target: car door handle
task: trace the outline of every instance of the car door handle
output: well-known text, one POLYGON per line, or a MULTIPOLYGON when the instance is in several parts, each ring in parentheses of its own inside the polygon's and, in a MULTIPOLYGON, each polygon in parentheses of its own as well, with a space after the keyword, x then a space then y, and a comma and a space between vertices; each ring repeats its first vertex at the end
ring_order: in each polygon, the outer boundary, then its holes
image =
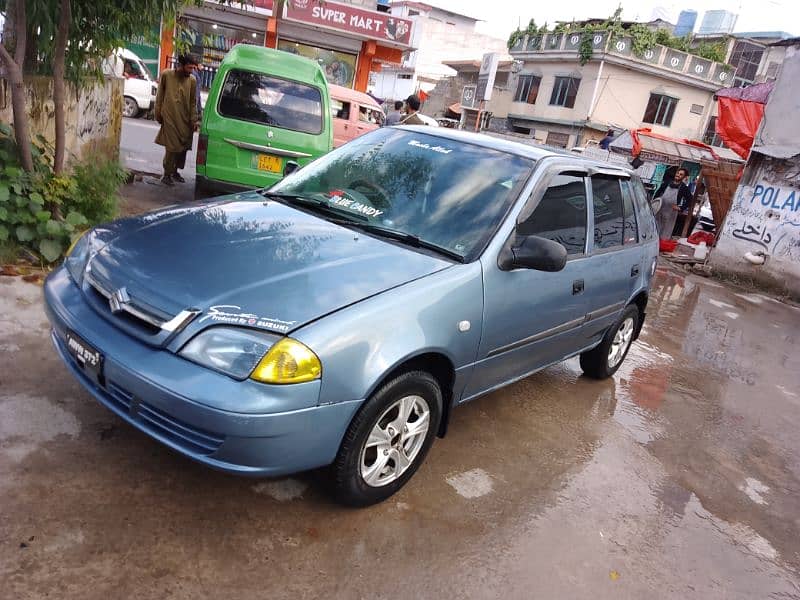
POLYGON ((580 279, 581 280, 577 280, 573 281, 572 295, 576 295, 582 293, 584 290, 584 280, 580 279))
POLYGON ((640 271, 640 266, 637 264, 632 266, 631 271, 631 277, 635 277, 639 275, 640 271))

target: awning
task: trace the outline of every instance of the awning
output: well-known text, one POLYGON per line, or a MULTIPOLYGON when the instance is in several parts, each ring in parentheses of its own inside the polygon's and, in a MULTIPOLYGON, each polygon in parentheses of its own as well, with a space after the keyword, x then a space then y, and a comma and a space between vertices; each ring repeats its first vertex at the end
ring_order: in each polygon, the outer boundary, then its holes
POLYGON ((766 104, 774 87, 774 82, 764 82, 766 83, 757 84, 742 88, 738 87, 721 89, 714 94, 719 98, 729 98, 735 100, 751 102, 756 102, 762 104, 766 104))
POLYGON ((673 165, 679 165, 684 161, 699 163, 714 164, 718 163, 719 157, 711 147, 696 140, 673 138, 654 133, 648 128, 630 131, 633 142, 633 147, 630 153, 641 160, 673 165))
POLYGON ((462 108, 460 103, 455 103, 449 106, 448 107, 448 111, 449 111, 460 116, 462 112, 462 108))

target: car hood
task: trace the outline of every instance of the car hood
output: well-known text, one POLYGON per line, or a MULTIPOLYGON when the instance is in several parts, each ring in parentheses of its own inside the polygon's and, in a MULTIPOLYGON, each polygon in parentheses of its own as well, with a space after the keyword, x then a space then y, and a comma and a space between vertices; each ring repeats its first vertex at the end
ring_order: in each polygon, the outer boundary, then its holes
POLYGON ((113 237, 89 261, 89 279, 111 293, 124 287, 132 304, 166 320, 184 310, 200 310, 195 324, 235 323, 285 334, 320 317, 368 297, 451 266, 451 262, 364 234, 274 201, 266 201, 255 193, 234 201, 164 210, 113 224, 101 237, 113 237))

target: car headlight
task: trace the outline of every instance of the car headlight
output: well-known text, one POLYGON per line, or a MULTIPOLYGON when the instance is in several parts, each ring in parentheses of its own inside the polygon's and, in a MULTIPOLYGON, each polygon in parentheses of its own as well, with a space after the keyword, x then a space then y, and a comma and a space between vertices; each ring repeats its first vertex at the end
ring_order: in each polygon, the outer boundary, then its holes
POLYGON ((240 380, 247 378, 280 336, 243 329, 224 327, 212 327, 202 332, 187 343, 179 353, 182 357, 209 368, 223 373, 240 380))
POLYGON ((74 281, 80 286, 87 263, 91 255, 92 243, 92 237, 90 234, 91 230, 87 230, 81 234, 74 240, 67 251, 64 264, 74 281))
POLYGON ((291 384, 311 381, 321 377, 322 367, 319 358, 307 346, 291 338, 281 338, 260 361, 253 372, 250 378, 264 383, 277 384, 291 384))

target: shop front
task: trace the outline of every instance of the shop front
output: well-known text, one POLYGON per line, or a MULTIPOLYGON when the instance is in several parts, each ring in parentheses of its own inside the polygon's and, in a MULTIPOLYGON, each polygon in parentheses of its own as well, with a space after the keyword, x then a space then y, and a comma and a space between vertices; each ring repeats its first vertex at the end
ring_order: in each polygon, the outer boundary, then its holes
POLYGON ((272 0, 255 0, 251 5, 223 4, 207 0, 202 7, 185 7, 173 30, 162 30, 161 53, 161 69, 174 66, 177 47, 190 51, 202 59, 201 88, 208 89, 223 57, 236 43, 247 43, 266 46, 306 57, 319 63, 331 83, 363 91, 367 89, 370 72, 379 71, 382 64, 401 64, 404 52, 412 50, 413 21, 375 10, 366 9, 359 6, 322 0, 294 0, 286 5, 282 19, 274 18, 272 0))
POLYGON ((287 4, 283 18, 279 21, 271 18, 267 29, 275 32, 272 40, 268 34, 267 44, 279 49, 300 54, 319 62, 326 72, 329 82, 367 92, 370 72, 379 71, 383 63, 398 64, 402 63, 403 53, 412 49, 413 21, 383 12, 367 9, 354 5, 328 1, 312 0, 296 0, 287 4))

